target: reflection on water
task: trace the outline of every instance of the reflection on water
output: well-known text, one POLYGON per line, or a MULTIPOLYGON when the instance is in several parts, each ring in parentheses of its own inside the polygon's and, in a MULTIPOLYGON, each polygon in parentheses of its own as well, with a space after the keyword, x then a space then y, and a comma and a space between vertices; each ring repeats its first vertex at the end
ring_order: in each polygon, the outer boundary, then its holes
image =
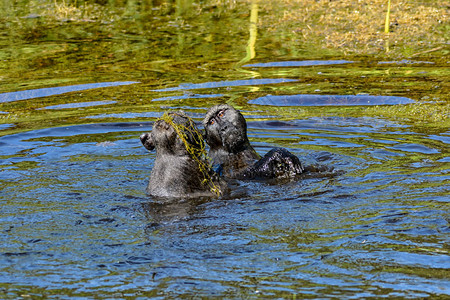
POLYGON ((106 114, 102 114, 90 116, 86 116, 85 118, 90 119, 115 118, 113 119, 125 119, 146 118, 158 118, 163 114, 161 113, 151 112, 148 112, 144 113, 124 113, 106 114))
POLYGON ((71 92, 80 91, 92 89, 117 86, 135 84, 139 82, 127 81, 129 82, 108 82, 85 84, 67 86, 47 88, 14 92, 4 93, 0 94, 0 103, 4 102, 8 102, 45 97, 67 93, 71 92))
POLYGON ((208 95, 200 94, 192 94, 188 93, 180 96, 174 96, 164 97, 152 99, 152 101, 164 101, 173 100, 192 99, 211 98, 221 97, 225 95, 221 94, 206 94, 208 95))
POLYGON ((242 67, 291 67, 312 66, 327 65, 346 64, 353 63, 353 61, 341 60, 307 60, 303 61, 281 61, 262 63, 247 64, 242 67))
POLYGON ((288 95, 278 96, 269 95, 248 101, 249 104, 267 105, 276 106, 337 106, 341 105, 345 106, 360 105, 387 105, 406 104, 413 103, 414 101, 405 97, 387 96, 356 95, 319 95, 304 94, 300 95, 288 95))
POLYGON ((172 91, 185 90, 198 89, 215 88, 230 87, 239 86, 260 85, 275 84, 280 83, 293 82, 298 81, 293 79, 275 78, 268 78, 264 79, 253 79, 241 80, 229 81, 209 82, 194 84, 182 84, 177 87, 160 89, 156 90, 153 90, 153 92, 161 92, 172 91))
POLYGON ((112 100, 110 101, 97 101, 87 102, 71 103, 48 106, 41 109, 58 109, 77 108, 88 107, 95 106, 113 104, 117 102, 112 100))
POLYGON ((408 65, 415 64, 435 64, 434 62, 424 61, 418 61, 403 59, 404 60, 396 61, 381 61, 377 63, 381 65, 386 64, 404 64, 408 65))
POLYGON ((12 124, 0 124, 0 130, 6 129, 15 126, 12 124))

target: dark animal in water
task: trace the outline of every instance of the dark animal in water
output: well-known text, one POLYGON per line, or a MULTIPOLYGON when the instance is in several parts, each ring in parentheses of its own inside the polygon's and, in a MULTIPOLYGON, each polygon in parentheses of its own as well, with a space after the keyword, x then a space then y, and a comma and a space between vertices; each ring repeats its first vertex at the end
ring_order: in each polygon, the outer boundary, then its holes
POLYGON ((156 150, 156 157, 147 188, 146 190, 148 194, 156 197, 183 197, 218 196, 226 189, 226 184, 217 175, 212 169, 206 157, 205 147, 202 134, 199 132, 192 119, 187 116, 183 111, 165 113, 162 118, 158 119, 155 123, 151 132, 142 134, 140 137, 142 143, 147 150, 156 150))
POLYGON ((245 119, 241 113, 230 105, 224 104, 213 106, 209 109, 203 121, 205 129, 205 139, 210 148, 209 154, 214 164, 219 164, 219 169, 221 174, 228 178, 247 179, 282 179, 293 178, 302 173, 304 170, 300 161, 297 157, 284 148, 274 148, 261 158, 251 145, 247 136, 247 125, 245 119))

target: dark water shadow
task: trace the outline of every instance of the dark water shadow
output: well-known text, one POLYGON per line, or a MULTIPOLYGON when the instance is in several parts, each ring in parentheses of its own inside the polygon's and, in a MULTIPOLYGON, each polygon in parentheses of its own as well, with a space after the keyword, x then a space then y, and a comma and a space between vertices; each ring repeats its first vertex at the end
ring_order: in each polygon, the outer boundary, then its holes
POLYGON ((165 199, 164 201, 156 200, 156 201, 149 196, 149 200, 142 203, 138 209, 144 215, 148 222, 147 227, 148 230, 154 230, 165 224, 169 224, 177 221, 190 219, 192 217, 201 213, 203 204, 214 200, 213 199, 204 197, 185 199, 180 198, 178 199, 165 199))
POLYGON ((407 65, 424 64, 435 64, 434 62, 424 61, 418 61, 410 60, 402 59, 404 60, 396 61, 381 61, 377 63, 380 65, 390 64, 401 65, 407 65))
POLYGON ((414 103, 413 100, 405 97, 389 96, 356 95, 324 95, 302 94, 296 95, 281 95, 277 96, 269 95, 248 101, 249 104, 263 105, 268 106, 360 106, 383 105, 393 105, 414 103))

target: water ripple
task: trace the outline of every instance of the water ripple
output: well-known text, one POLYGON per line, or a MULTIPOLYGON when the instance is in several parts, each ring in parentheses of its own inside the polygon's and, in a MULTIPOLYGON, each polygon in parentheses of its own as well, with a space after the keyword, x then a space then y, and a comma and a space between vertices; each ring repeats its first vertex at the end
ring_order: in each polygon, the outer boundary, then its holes
POLYGON ((0 103, 10 102, 29 99, 58 95, 71 92, 100 88, 116 86, 135 84, 140 82, 132 81, 126 81, 120 82, 105 82, 99 83, 83 84, 68 86, 45 88, 21 91, 4 93, 0 93, 0 103))
POLYGON ((249 104, 276 106, 335 106, 376 105, 392 105, 413 103, 413 100, 405 97, 387 96, 357 95, 324 95, 302 94, 297 95, 276 95, 278 96, 269 95, 248 101, 249 104))
POLYGON ((222 94, 183 94, 185 95, 176 96, 172 96, 157 98, 151 100, 154 101, 167 101, 174 100, 189 99, 193 99, 212 98, 220 97, 225 96, 222 94))
POLYGON ((261 63, 249 64, 242 66, 245 67, 292 67, 309 66, 328 65, 345 64, 354 63, 354 61, 340 60, 307 60, 303 61, 283 61, 273 62, 261 63))
POLYGON ((63 104, 48 106, 39 109, 59 109, 76 108, 89 107, 96 106, 107 105, 117 103, 117 101, 111 101, 106 100, 104 101, 97 101, 85 102, 71 103, 63 104))
POLYGON ((273 78, 265 78, 263 79, 254 79, 240 80, 228 81, 208 82, 195 84, 189 83, 185 83, 180 85, 176 87, 160 89, 153 90, 151 91, 158 92, 174 91, 183 90, 214 88, 240 86, 259 85, 274 84, 292 82, 299 81, 295 79, 276 78, 272 79, 273 78))

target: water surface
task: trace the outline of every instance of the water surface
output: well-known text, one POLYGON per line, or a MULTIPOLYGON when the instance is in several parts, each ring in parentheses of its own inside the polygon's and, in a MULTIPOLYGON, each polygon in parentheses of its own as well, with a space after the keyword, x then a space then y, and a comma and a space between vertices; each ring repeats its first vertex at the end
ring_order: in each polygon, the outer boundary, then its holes
POLYGON ((220 12, 215 5, 192 17, 196 10, 162 7, 146 10, 141 6, 116 7, 108 20, 51 21, 42 13, 30 19, 31 7, 18 7, 15 18, 9 9, 0 15, 11 26, 2 38, 0 113, 0 232, 0 297, 5 299, 32 298, 217 298, 436 298, 449 296, 449 192, 450 180, 448 128, 431 121, 431 113, 421 122, 395 116, 395 112, 409 111, 416 115, 424 101, 440 104, 449 102, 445 85, 449 66, 432 57, 403 60, 351 57, 298 48, 260 29, 255 47, 257 56, 239 66, 246 54, 247 40, 249 7, 243 6, 220 12), (237 182, 231 194, 218 199, 182 199, 161 203, 145 195, 145 189, 156 155, 142 148, 138 135, 151 130, 154 121, 168 110, 184 109, 199 125, 208 108, 219 103, 229 103, 242 111, 248 121, 248 136, 261 156, 274 147, 286 147, 306 165, 325 165, 335 170, 278 185, 262 182, 237 182))
POLYGON ((278 96, 269 95, 248 101, 251 104, 281 106, 352 106, 381 105, 408 104, 414 101, 405 97, 385 96, 361 95, 320 95, 302 94, 300 95, 283 95, 285 96, 277 95, 278 96))

